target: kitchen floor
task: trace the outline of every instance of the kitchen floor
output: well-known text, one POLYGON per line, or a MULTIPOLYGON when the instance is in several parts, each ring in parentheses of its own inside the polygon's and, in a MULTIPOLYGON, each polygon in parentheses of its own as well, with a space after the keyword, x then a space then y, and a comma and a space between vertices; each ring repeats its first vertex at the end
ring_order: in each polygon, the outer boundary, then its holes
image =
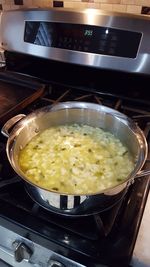
POLYGON ((141 224, 137 239, 133 256, 132 265, 134 267, 150 267, 150 194, 149 194, 145 209, 141 224))

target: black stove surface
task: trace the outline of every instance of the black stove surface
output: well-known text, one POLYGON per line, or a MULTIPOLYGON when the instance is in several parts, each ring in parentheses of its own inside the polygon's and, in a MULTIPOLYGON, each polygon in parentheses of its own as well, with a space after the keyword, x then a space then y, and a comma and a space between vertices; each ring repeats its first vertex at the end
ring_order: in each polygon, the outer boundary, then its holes
MULTIPOLYGON (((5 150, 6 141, 1 135, 0 150, 1 155, 0 162, 0 224, 46 247, 88 267, 98 267, 102 265, 107 266, 129 266, 143 213, 149 190, 149 177, 136 178, 134 183, 130 187, 125 197, 116 205, 110 209, 99 214, 74 218, 58 215, 44 209, 34 202, 26 192, 24 182, 15 173, 8 162, 5 150)), ((94 92, 87 90, 75 89, 71 87, 58 86, 53 84, 46 84, 46 94, 21 111, 27 114, 38 108, 48 105, 54 104, 61 101, 66 101, 70 100, 92 102, 102 104, 117 109, 122 112, 133 118, 145 132, 149 143, 149 116, 150 112, 148 102, 149 101, 140 99, 136 100, 130 97, 124 96, 115 93, 94 92)), ((148 160, 144 169, 149 166, 148 160)))
MULTIPOLYGON (((16 174, 12 169, 8 161, 5 149, 7 140, 1 135, 0 140, 0 225, 1 225, 41 245, 88 267, 113 266, 129 266, 132 255, 149 190, 150 180, 149 176, 136 178, 123 199, 110 209, 101 213, 90 216, 76 217, 78 218, 67 217, 55 214, 41 207, 30 198, 26 191, 24 182, 16 174)), ((150 77, 133 76, 125 73, 101 71, 78 66, 72 66, 65 64, 49 61, 13 53, 6 53, 7 70, 11 72, 16 72, 37 77, 39 83, 45 84, 45 93, 36 100, 21 109, 21 113, 28 114, 37 109, 49 105, 64 101, 83 101, 101 104, 116 109, 134 119, 145 133, 149 147, 150 145, 150 94, 147 85, 150 81, 150 77)), ((150 154, 143 169, 149 168, 150 154)))

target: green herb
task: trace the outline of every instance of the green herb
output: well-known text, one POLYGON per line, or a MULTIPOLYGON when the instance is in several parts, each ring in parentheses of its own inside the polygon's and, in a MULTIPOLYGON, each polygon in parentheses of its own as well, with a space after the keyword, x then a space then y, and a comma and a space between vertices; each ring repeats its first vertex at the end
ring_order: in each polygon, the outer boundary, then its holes
POLYGON ((120 182, 123 180, 121 178, 117 178, 117 181, 120 182))
POLYGON ((59 190, 57 187, 53 187, 52 190, 57 191, 59 190))

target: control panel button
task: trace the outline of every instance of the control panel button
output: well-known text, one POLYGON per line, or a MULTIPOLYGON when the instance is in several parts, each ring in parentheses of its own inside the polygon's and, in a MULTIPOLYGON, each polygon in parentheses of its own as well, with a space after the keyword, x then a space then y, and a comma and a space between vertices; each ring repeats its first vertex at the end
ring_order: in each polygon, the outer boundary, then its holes
POLYGON ((15 259, 17 262, 21 262, 23 260, 29 260, 31 257, 33 253, 30 247, 29 247, 24 243, 16 241, 12 244, 15 250, 14 251, 14 255, 15 259))

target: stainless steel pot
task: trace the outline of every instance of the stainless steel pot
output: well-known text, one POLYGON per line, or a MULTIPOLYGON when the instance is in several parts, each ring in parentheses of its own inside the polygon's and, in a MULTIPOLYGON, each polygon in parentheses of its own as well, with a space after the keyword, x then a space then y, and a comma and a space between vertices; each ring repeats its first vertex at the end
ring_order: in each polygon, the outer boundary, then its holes
POLYGON ((76 216, 87 215, 99 212, 109 208, 118 202, 126 193, 131 183, 133 183, 135 178, 144 175, 150 174, 150 171, 141 171, 147 157, 147 143, 144 134, 136 124, 123 114, 117 111, 102 105, 82 102, 64 102, 52 106, 48 106, 38 110, 26 116, 24 114, 20 114, 14 117, 7 122, 6 123, 1 130, 2 134, 8 137, 7 145, 6 147, 7 155, 11 165, 18 175, 24 180, 27 192, 28 192, 32 199, 47 209, 60 214, 76 216), (44 189, 30 182, 21 170, 18 164, 18 156, 21 149, 30 141, 33 136, 50 127, 56 125, 65 124, 67 123, 81 123, 90 125, 94 127, 100 127, 114 134, 123 144, 127 146, 129 150, 132 154, 136 161, 135 167, 131 174, 122 182, 116 186, 105 190, 96 194, 84 195, 68 195, 44 189), (13 125, 13 130, 9 133, 9 132, 13 125))

